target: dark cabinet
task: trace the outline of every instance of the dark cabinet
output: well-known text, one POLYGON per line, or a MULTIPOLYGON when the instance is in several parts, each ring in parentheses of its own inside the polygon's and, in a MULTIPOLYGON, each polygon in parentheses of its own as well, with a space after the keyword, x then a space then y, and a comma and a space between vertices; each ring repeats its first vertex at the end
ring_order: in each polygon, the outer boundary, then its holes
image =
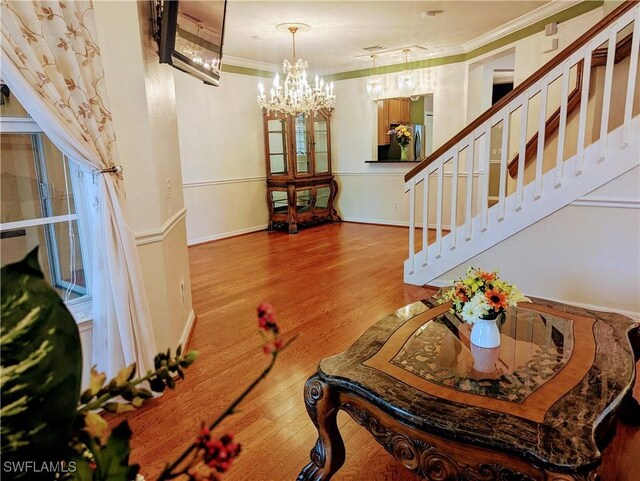
POLYGON ((269 208, 269 230, 286 227, 291 234, 298 233, 298 226, 311 225, 326 221, 341 221, 334 207, 334 202, 337 192, 337 185, 331 172, 330 113, 326 111, 288 116, 273 113, 264 115, 265 150, 267 169, 267 200, 269 208))

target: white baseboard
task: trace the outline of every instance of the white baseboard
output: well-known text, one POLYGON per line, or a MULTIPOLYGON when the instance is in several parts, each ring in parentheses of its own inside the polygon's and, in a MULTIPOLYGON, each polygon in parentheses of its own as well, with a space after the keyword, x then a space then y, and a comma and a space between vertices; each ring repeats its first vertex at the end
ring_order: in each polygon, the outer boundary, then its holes
MULTIPOLYGON (((548 296, 544 295, 539 296, 531 292, 527 292, 526 295, 547 299, 552 301, 570 305, 589 310, 604 312, 612 312, 626 316, 640 323, 640 312, 629 311, 610 307, 577 302, 572 300, 552 298, 548 296)), ((430 282, 428 285, 440 288, 444 287, 448 287, 453 284, 453 280, 448 281, 446 280, 437 279, 430 282)))
POLYGON ((183 351, 185 351, 187 346, 186 345, 189 339, 193 326, 194 322, 196 318, 193 308, 190 312, 181 336, 179 345, 183 346, 183 351))
POLYGON ((192 246, 212 241, 236 236, 244 234, 249 233, 265 230, 268 226, 268 224, 262 224, 264 225, 259 225, 227 232, 212 235, 188 240, 188 246, 192 246))
POLYGON ((375 224, 395 226, 404 227, 408 227, 408 222, 383 219, 362 218, 346 216, 342 216, 343 221, 367 224, 375 224))
MULTIPOLYGON (((383 219, 359 218, 358 217, 342 216, 343 221, 367 224, 387 225, 392 226, 407 227, 409 226, 408 222, 383 219)), ((442 230, 450 230, 450 226, 442 224, 442 230)), ((436 224, 429 224, 428 229, 436 229, 436 224)), ((417 229, 423 226, 420 224, 416 224, 417 229)))

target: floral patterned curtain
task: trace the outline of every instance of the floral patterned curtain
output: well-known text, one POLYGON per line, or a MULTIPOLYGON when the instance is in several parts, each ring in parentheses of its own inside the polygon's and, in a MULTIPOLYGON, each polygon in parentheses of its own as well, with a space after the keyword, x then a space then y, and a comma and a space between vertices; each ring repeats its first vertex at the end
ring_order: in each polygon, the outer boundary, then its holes
POLYGON ((118 155, 97 37, 92 3, 84 1, 4 1, 0 2, 1 24, 1 75, 13 93, 56 146, 71 159, 83 164, 94 172, 97 208, 86 206, 92 213, 93 255, 93 362, 113 376, 125 363, 137 362, 141 373, 151 367, 156 348, 135 242, 126 219, 122 172, 118 165, 118 155))

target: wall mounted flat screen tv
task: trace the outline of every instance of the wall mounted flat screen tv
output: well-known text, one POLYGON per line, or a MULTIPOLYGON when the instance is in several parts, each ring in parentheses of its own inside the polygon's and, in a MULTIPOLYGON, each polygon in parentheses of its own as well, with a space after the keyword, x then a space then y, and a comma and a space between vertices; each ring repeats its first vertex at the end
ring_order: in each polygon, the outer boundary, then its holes
POLYGON ((191 0, 165 0, 159 3, 160 13, 158 38, 160 62, 170 64, 174 67, 198 78, 207 84, 217 86, 219 82, 224 34, 226 7, 226 0, 211 0, 207 1, 191 0))

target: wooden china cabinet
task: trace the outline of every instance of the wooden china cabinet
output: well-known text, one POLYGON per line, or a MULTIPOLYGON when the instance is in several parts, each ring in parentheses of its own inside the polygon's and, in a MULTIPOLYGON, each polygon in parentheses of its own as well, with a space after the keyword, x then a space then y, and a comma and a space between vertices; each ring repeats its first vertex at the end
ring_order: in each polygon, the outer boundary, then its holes
POLYGON ((290 234, 298 234, 298 226, 305 226, 327 221, 339 222, 341 220, 334 206, 334 202, 338 188, 331 171, 330 112, 322 110, 316 113, 300 114, 294 116, 277 113, 264 114, 264 124, 267 176, 267 199, 269 210, 269 231, 279 228, 287 228, 290 234))

